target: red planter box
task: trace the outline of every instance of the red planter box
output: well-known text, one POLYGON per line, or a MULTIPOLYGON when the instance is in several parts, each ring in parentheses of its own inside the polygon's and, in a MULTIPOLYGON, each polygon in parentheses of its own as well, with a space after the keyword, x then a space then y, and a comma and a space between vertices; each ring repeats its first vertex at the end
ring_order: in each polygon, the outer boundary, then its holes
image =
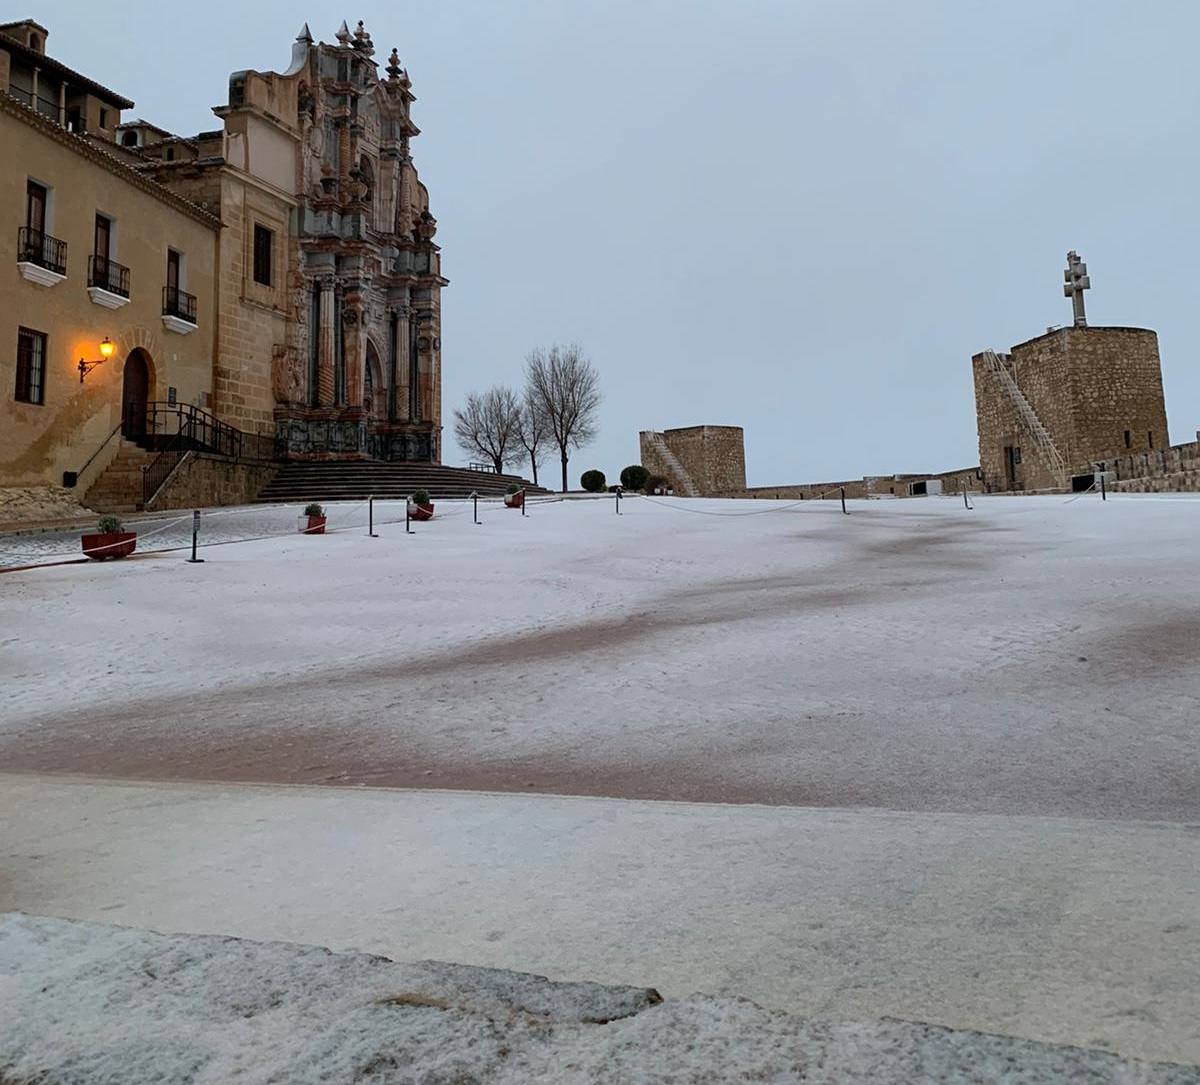
POLYGON ((522 490, 516 493, 505 495, 504 501, 506 507, 518 509, 523 508, 525 497, 525 491, 522 490))
POLYGON ((306 534, 324 534, 327 520, 326 516, 310 516, 301 518, 301 533, 306 534))
POLYGON ((136 545, 136 532, 115 532, 113 533, 102 533, 84 534, 81 539, 82 549, 85 555, 96 560, 123 558, 133 553, 136 545))
POLYGON ((434 514, 434 506, 431 502, 428 506, 423 506, 409 503, 408 512, 409 518, 414 521, 427 521, 432 519, 434 514))

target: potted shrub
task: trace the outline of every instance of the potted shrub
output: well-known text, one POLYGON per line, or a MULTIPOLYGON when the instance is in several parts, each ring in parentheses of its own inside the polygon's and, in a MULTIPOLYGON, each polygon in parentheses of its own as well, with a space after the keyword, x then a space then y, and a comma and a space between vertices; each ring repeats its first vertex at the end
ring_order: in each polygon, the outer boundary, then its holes
POLYGON ((83 552, 90 558, 100 560, 111 558, 122 558, 134 552, 136 544, 136 532, 123 532, 121 522, 117 516, 106 515, 99 518, 96 533, 84 534, 81 539, 83 552))
POLYGON ((422 489, 414 492, 408 504, 408 514, 410 519, 418 521, 427 521, 433 518, 434 512, 434 506, 427 491, 422 489))
POLYGON ((506 507, 519 509, 523 507, 525 498, 525 489, 514 484, 510 484, 507 488, 504 501, 506 507))
POLYGON ((325 511, 320 503, 314 502, 306 506, 303 514, 299 519, 299 532, 305 534, 324 534, 327 520, 325 511))

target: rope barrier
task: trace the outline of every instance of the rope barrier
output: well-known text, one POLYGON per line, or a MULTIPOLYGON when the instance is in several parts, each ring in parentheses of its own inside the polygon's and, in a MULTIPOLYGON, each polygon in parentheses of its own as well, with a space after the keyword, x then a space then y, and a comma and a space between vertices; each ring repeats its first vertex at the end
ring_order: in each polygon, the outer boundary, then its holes
POLYGON ((832 494, 840 492, 841 487, 836 487, 813 497, 799 500, 782 505, 776 505, 770 508, 741 512, 720 512, 713 510, 694 508, 665 501, 650 495, 630 495, 649 502, 680 511, 703 515, 722 517, 738 517, 764 515, 784 511, 821 500, 832 494))
MULTIPOLYGON (((651 504, 698 515, 725 517, 759 516, 792 510, 838 494, 841 487, 835 487, 811 497, 763 508, 735 512, 691 507, 683 503, 663 500, 651 495, 625 494, 626 497, 637 497, 651 504)), ((327 518, 324 534, 343 533, 368 526, 368 517, 356 518, 367 509, 369 501, 362 501, 346 507, 335 507, 327 518)), ((443 500, 435 519, 453 519, 475 511, 471 503, 474 499, 480 512, 508 507, 504 496, 443 500)), ((193 511, 173 518, 157 517, 133 521, 130 526, 157 524, 151 531, 137 531, 138 544, 152 539, 193 518, 193 511)), ((199 510, 206 521, 236 514, 272 513, 297 507, 295 503, 280 503, 268 505, 199 510)), ((294 528, 281 523, 278 529, 251 535, 197 542, 198 548, 277 539, 295 533, 294 528)), ((79 557, 79 550, 38 553, 35 561, 13 567, 30 568, 59 564, 64 560, 79 557)), ((564 502, 565 495, 526 495, 525 504, 544 505, 564 502)), ((184 544, 167 546, 157 550, 141 549, 143 554, 159 554, 191 548, 190 540, 184 544)), ((396 515, 373 520, 376 527, 405 523, 407 516, 396 515)), ((1099 490, 1099 483, 1093 483, 1088 489, 1067 498, 1062 504, 1071 504, 1099 490)), ((1032 514, 1038 511, 1036 507, 1010 509, 998 514, 1003 516, 1032 514)), ((404 498, 388 498, 374 502, 377 508, 404 504, 404 498)), ((93 548, 87 552, 92 554, 126 545, 118 542, 93 548)), ((968 508, 974 507, 970 502, 972 497, 997 496, 963 491, 968 508)), ((600 500, 612 494, 594 495, 600 500)), ((310 534, 305 527, 298 534, 310 534)))

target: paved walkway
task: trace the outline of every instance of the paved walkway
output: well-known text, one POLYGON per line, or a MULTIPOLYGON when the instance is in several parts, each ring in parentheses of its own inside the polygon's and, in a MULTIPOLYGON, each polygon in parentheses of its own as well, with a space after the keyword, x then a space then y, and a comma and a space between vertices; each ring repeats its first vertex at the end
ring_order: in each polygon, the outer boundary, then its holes
MULTIPOLYGON (((223 544, 251 539, 296 533, 302 507, 293 504, 278 506, 251 506, 203 509, 199 541, 202 546, 223 544)), ((91 526, 48 530, 20 531, 0 534, 0 569, 81 558, 80 536, 83 530, 95 530, 91 526)), ((191 547, 192 511, 172 510, 164 512, 121 517, 128 530, 138 531, 138 552, 145 552, 191 547)), ((330 530, 366 528, 368 517, 367 505, 362 502, 339 502, 326 505, 330 530)), ((376 501, 375 508, 376 521, 403 519, 404 503, 376 501)))
POLYGON ((838 1020, 890 1016, 1108 1050, 1143 1058, 1200 1064, 1200 937, 1200 836, 1195 826, 1008 816, 844 811, 476 793, 235 785, 133 783, 13 775, 0 777, 0 912, 19 911, 174 931, 289 940, 374 952, 402 960, 429 958, 542 973, 551 977, 654 986, 670 997, 696 992, 743 995, 769 1007, 838 1020))

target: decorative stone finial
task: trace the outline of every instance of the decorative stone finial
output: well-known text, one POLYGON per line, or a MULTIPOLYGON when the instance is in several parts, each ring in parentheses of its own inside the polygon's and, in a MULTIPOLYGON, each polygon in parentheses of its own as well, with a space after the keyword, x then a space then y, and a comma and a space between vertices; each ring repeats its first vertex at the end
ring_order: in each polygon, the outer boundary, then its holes
POLYGON ((386 69, 390 81, 394 81, 398 79, 401 73, 400 60, 397 49, 394 47, 391 52, 386 69))
POLYGON ((347 23, 343 20, 339 29, 336 34, 336 38, 340 44, 345 45, 349 44, 351 37, 347 23))
POLYGON ((354 47, 367 56, 373 55, 374 51, 372 39, 365 29, 364 22, 359 19, 354 36, 354 47))
POLYGON ((296 38, 296 42, 301 42, 310 45, 313 43, 313 38, 308 24, 305 22, 296 38))

